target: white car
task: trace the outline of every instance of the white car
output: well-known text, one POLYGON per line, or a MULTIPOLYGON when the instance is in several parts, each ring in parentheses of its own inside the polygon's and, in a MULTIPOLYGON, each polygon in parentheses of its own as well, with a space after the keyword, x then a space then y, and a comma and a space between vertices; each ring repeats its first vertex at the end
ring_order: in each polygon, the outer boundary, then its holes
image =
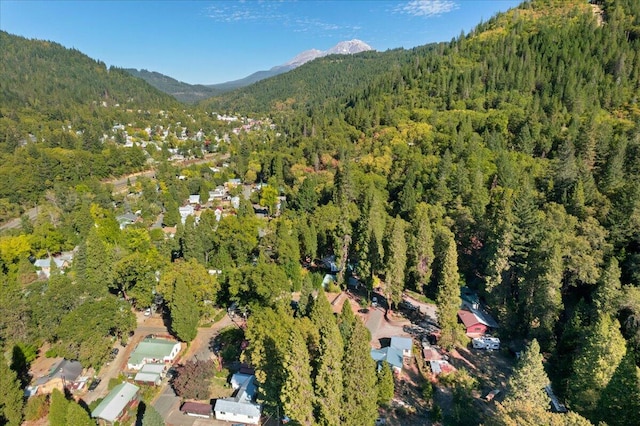
POLYGON ((146 308, 144 312, 144 316, 148 316, 147 317, 151 316, 152 312, 151 313, 151 308, 146 308))

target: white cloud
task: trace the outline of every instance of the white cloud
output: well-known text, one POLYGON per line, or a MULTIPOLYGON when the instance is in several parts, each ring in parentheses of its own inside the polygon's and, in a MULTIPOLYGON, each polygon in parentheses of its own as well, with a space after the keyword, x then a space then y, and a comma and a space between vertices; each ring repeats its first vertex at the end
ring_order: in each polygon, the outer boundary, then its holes
POLYGON ((404 5, 398 6, 395 10, 395 12, 420 17, 426 17, 435 16, 450 12, 458 7, 454 1, 450 0, 413 0, 404 5))

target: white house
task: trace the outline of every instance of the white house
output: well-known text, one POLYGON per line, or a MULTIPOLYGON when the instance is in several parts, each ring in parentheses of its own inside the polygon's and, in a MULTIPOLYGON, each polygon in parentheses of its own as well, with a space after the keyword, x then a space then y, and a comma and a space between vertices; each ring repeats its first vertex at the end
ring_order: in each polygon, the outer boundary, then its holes
POLYGON ((172 362, 180 352, 181 346, 180 342, 162 339, 147 338, 140 342, 136 348, 131 354, 126 367, 130 370, 141 370, 145 364, 152 363, 163 363, 172 362))
POLYGON ((181 217, 181 223, 185 225, 186 219, 187 217, 195 214, 195 209, 193 205, 186 205, 188 206, 179 207, 179 213, 181 217))
MULTIPOLYGON (((238 422, 246 424, 259 424, 261 413, 261 406, 253 400, 257 389, 255 381, 255 376, 249 376, 238 388, 235 396, 230 398, 223 398, 217 399, 214 407, 214 411, 216 419, 232 422, 238 422)), ((234 375, 237 379, 240 379, 239 375, 234 375)))
POLYGON ((190 195, 189 198, 189 204, 194 205, 200 204, 200 195, 198 194, 194 194, 196 195, 190 195))
POLYGON ((227 194, 227 192, 224 186, 217 186, 213 191, 209 191, 209 196, 208 201, 210 202, 216 199, 220 199, 224 198, 227 194))

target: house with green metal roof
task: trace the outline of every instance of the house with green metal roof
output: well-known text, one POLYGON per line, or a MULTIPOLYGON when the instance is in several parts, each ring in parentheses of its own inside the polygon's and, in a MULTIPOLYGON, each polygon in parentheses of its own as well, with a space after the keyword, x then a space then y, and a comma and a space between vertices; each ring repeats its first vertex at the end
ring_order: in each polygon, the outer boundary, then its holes
POLYGON ((147 338, 140 342, 131 354, 126 367, 130 370, 140 370, 146 363, 155 363, 172 362, 177 356, 181 348, 180 342, 171 340, 151 338, 147 338))
POLYGON ((136 404, 138 400, 138 395, 139 387, 127 382, 125 382, 116 386, 100 403, 91 413, 91 417, 98 419, 99 423, 104 424, 113 424, 122 418, 126 413, 127 408, 136 404))

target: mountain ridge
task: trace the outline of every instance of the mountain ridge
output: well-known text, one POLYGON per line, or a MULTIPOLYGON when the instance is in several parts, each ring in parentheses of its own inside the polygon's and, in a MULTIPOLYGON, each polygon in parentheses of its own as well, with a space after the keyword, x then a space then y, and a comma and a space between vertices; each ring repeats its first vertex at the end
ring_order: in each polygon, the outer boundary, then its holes
POLYGON ((315 59, 333 54, 348 55, 374 50, 370 45, 358 39, 353 39, 346 41, 342 41, 327 50, 311 49, 301 52, 284 64, 274 66, 268 70, 260 70, 240 79, 214 84, 191 84, 179 81, 171 77, 154 71, 131 69, 124 69, 136 77, 141 78, 151 85, 185 103, 193 103, 227 92, 240 88, 245 87, 262 80, 290 71, 315 59))

